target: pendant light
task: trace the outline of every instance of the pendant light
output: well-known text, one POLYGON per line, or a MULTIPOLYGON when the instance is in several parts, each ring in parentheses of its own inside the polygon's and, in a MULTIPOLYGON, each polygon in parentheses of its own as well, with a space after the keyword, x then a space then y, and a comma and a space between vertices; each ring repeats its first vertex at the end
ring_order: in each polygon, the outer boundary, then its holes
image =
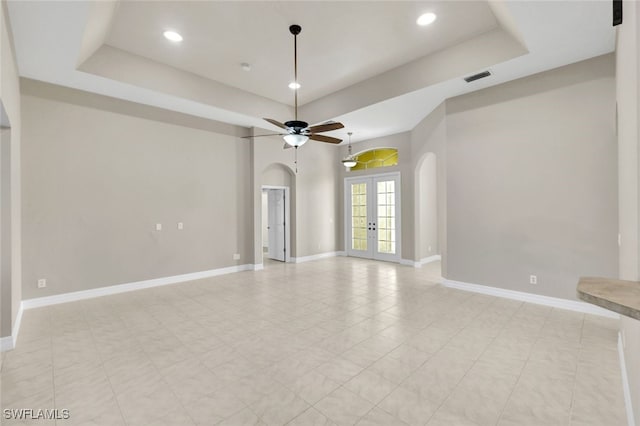
POLYGON ((348 170, 353 167, 357 165, 357 161, 355 157, 352 155, 351 138, 352 132, 348 132, 349 139, 348 146, 348 156, 342 160, 342 163, 345 167, 348 170))

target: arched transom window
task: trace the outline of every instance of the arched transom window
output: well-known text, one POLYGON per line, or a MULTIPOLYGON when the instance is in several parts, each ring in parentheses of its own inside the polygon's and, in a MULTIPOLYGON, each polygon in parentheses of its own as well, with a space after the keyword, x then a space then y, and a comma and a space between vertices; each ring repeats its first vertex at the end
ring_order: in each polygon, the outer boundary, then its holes
POLYGON ((394 148, 376 148, 371 150, 365 151, 355 155, 357 162, 356 166, 353 167, 349 170, 364 170, 382 167, 394 166, 398 164, 398 150, 394 148))

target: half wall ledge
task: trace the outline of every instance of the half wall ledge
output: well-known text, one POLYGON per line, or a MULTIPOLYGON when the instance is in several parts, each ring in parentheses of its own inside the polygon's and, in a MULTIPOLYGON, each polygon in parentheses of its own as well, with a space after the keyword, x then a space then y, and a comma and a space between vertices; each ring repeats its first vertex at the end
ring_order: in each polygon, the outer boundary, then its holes
POLYGON ((577 286, 577 291, 578 297, 584 301, 635 319, 640 321, 640 282, 593 277, 581 277, 577 286))

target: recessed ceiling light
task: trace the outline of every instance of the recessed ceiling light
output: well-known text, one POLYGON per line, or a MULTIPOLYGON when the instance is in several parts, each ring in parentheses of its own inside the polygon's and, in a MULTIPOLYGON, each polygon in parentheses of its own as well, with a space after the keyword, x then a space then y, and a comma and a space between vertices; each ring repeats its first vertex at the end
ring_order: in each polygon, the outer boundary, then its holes
POLYGON ((176 32, 171 30, 166 30, 163 34, 165 38, 173 42, 180 42, 184 39, 183 38, 180 34, 176 32))
POLYGON ((247 71, 247 72, 251 70, 251 67, 249 63, 244 62, 240 65, 242 70, 247 71))
POLYGON ((299 83, 295 82, 291 82, 288 86, 290 89, 295 90, 300 88, 302 86, 299 83))
POLYGON ((428 13, 423 14, 417 19, 416 23, 421 26, 426 26, 434 22, 437 18, 436 14, 430 12, 428 13))

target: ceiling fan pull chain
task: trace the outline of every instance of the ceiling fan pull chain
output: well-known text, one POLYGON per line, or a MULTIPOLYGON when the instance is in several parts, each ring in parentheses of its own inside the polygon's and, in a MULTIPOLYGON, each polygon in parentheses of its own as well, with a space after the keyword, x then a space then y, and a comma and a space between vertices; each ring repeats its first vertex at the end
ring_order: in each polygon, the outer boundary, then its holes
POLYGON ((298 171, 298 161, 297 156, 298 146, 295 146, 294 162, 295 166, 295 172, 297 175, 298 171))

